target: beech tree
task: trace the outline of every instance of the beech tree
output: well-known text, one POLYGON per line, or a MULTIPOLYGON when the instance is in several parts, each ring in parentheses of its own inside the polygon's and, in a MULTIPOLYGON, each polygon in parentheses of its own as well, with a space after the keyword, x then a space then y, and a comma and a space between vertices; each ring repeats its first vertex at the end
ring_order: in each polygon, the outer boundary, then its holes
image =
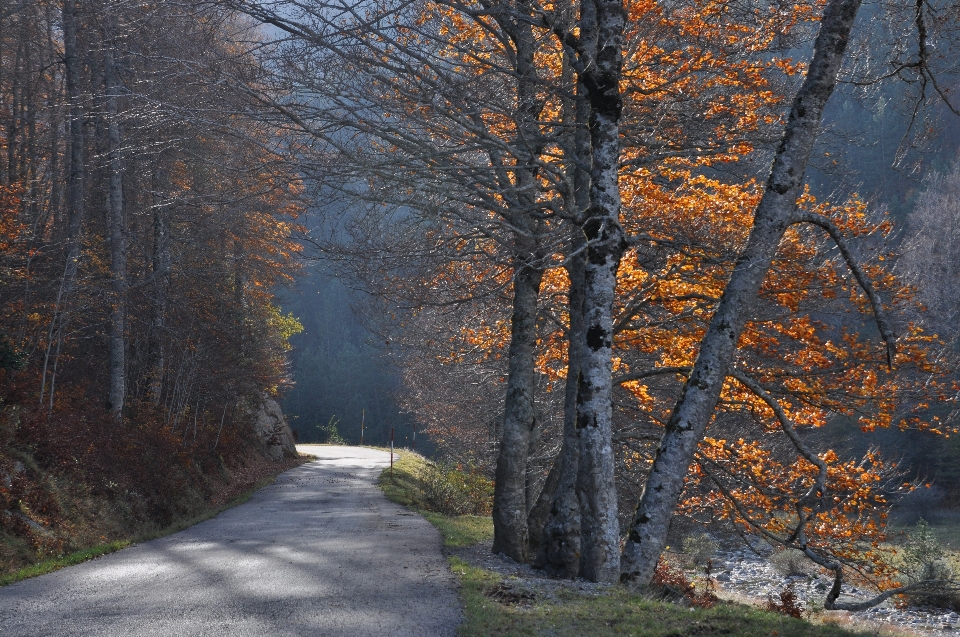
MULTIPOLYGON (((802 305, 835 297, 842 274, 815 233, 791 227, 808 224, 826 233, 864 295, 855 306, 874 315, 892 366, 893 329, 879 295, 905 296, 881 266, 860 264, 845 236, 881 232, 883 224, 864 221, 863 206, 855 199, 837 207, 815 202, 804 189, 804 173, 856 14, 855 4, 830 2, 822 16, 804 3, 770 16, 724 2, 662 7, 592 1, 571 7, 517 3, 402 5, 360 9, 342 4, 233 4, 290 36, 272 60, 284 98, 259 97, 299 138, 306 170, 340 184, 330 188, 356 206, 338 229, 359 240, 336 253, 379 282, 370 287, 388 299, 419 308, 463 301, 510 288, 513 327, 484 332, 482 317, 464 347, 506 348, 508 372, 495 506, 495 550, 552 567, 600 581, 648 582, 662 550, 668 522, 691 475, 714 490, 690 501, 724 502, 729 516, 785 545, 799 546, 841 574, 844 559, 814 520, 837 511, 785 487, 795 481, 869 500, 840 477, 853 469, 847 459, 825 460, 792 435, 798 416, 820 424, 832 413, 870 406, 872 427, 895 422, 894 385, 870 368, 875 354, 838 322, 817 321, 802 305), (684 383, 651 469, 620 567, 617 481, 619 444, 660 433, 614 426, 613 405, 620 385, 648 416, 676 397, 666 385, 679 379, 684 383), (555 349, 542 374, 567 384, 564 444, 534 505, 527 464, 536 415, 535 341, 546 333, 555 349), (771 54, 809 24, 821 31, 764 188, 750 180, 765 134, 778 127, 783 90, 770 79, 777 69, 791 76, 803 67, 771 54), (741 422, 761 422, 761 432, 739 441, 705 434, 719 403, 741 422), (763 489, 780 490, 775 511, 796 509, 799 521, 788 531, 757 520, 763 489), (782 464, 756 483, 737 474, 762 457, 782 464), (765 435, 775 429, 793 446, 792 457, 771 455, 765 435), (553 296, 567 294, 567 307, 559 311, 540 294, 545 284, 553 296), (558 318, 560 337, 541 326, 551 311, 558 318)), ((919 332, 901 335, 899 364, 910 363, 925 375, 936 373, 919 332)), ((897 73, 913 70, 936 93, 935 77, 926 72, 924 48, 918 64, 902 59, 897 73)), ((836 529, 878 542, 878 531, 851 523, 836 529)), ((639 447, 620 456, 637 475, 645 468, 639 447)), ((871 475, 887 475, 881 460, 866 459, 871 475)), ((441 355, 452 365, 471 357, 453 351, 441 355)), ((442 325, 435 314, 423 314, 426 324, 442 325)))
MULTIPOLYGON (((572 190, 562 156, 564 111, 559 50, 547 31, 531 22, 532 5, 511 2, 482 5, 443 3, 380 8, 373 20, 348 6, 317 3, 291 14, 279 5, 238 5, 240 9, 297 37, 299 43, 283 54, 284 75, 302 98, 271 105, 318 144, 320 153, 335 153, 354 200, 373 201, 391 210, 415 211, 416 217, 405 221, 387 211, 394 230, 408 222, 414 234, 428 223, 427 241, 454 251, 445 258, 467 265, 478 256, 493 263, 492 268, 478 264, 470 277, 510 270, 510 279, 494 282, 493 288, 510 286, 513 296, 505 405, 494 502, 495 550, 524 561, 528 553, 527 524, 527 460, 531 438, 536 428, 534 362, 538 294, 543 272, 561 240, 560 222, 570 214, 563 206, 563 194, 572 190), (320 77, 310 74, 320 60, 339 70, 320 77), (290 60, 310 50, 310 68, 297 68, 290 60), (342 140, 359 135, 360 144, 342 140)), ((449 289, 451 279, 442 271, 427 278, 430 289, 449 289)), ((369 254, 369 239, 361 250, 369 254)))
MULTIPOLYGON (((345 184, 367 183, 345 194, 369 203, 373 216, 384 213, 386 222, 367 220, 366 238, 358 244, 356 260, 369 260, 369 254, 397 254, 397 250, 377 245, 375 227, 394 235, 407 222, 415 236, 420 220, 438 218, 446 225, 428 231, 430 242, 442 232, 454 233, 441 245, 461 244, 498 260, 503 249, 510 255, 517 327, 511 331, 505 422, 494 511, 497 550, 523 560, 526 556, 527 514, 532 507, 524 483, 526 456, 534 420, 531 382, 537 290, 546 258, 563 245, 574 246, 566 263, 572 281, 580 281, 579 267, 590 269, 587 253, 598 246, 583 236, 584 212, 591 205, 590 184, 595 183, 594 199, 608 198, 619 171, 619 135, 608 130, 612 111, 600 119, 591 144, 589 120, 591 94, 583 81, 573 82, 578 55, 587 66, 598 51, 563 51, 551 32, 568 30, 576 23, 570 7, 554 7, 547 25, 533 5, 502 3, 478 6, 445 3, 417 8, 413 15, 386 6, 362 19, 349 7, 317 4, 286 11, 270 5, 237 5, 243 10, 297 38, 276 64, 297 97, 271 106, 320 145, 319 152, 336 158, 345 184), (420 211, 414 223, 383 211, 383 205, 420 211), (572 220, 576 229, 568 235, 557 222, 572 220), (607 166, 591 180, 585 166, 607 166), (474 89, 472 85, 489 87, 494 95, 474 89), (569 244, 549 241, 570 235, 569 244), (514 235, 509 239, 499 236, 503 228, 514 235), (605 162, 590 157, 600 151, 605 162)), ((579 492, 589 510, 586 533, 607 539, 586 545, 608 547, 584 559, 591 577, 614 578, 616 522, 612 458, 608 435, 591 427, 576 437, 593 455, 572 473, 580 476, 579 492)), ((430 289, 448 289, 451 280, 441 265, 441 274, 427 278, 430 289)), ((541 520, 555 490, 546 488, 532 520, 541 520)), ((645 159, 678 152, 675 146, 645 148, 645 159)), ((395 281, 375 271, 381 290, 396 291, 395 281)), ((583 403, 603 418, 603 397, 583 403)), ((605 264, 607 274, 594 273, 597 281, 615 272, 618 256, 605 264)), ((709 153, 722 153, 733 141, 707 144, 709 153)), ((617 212, 616 196, 594 209, 617 212)), ((571 304, 580 307, 577 289, 570 290, 571 304)), ((560 465, 547 484, 558 484, 560 465)), ((611 80, 605 76, 598 91, 606 91, 611 80)), ((542 521, 528 526, 538 536, 542 521)), ((455 262, 463 257, 449 252, 447 258, 455 262)), ((335 162, 318 160, 327 169, 335 162)), ((571 415, 577 402, 570 396, 571 415)))
MULTIPOLYGON (((836 84, 844 53, 861 3, 856 0, 833 0, 826 5, 809 67, 795 99, 762 196, 756 210, 750 237, 724 290, 699 349, 698 356, 666 427, 630 529, 630 535, 624 550, 622 579, 644 586, 649 582, 664 545, 669 519, 678 502, 684 480, 698 444, 712 416, 726 379, 733 372, 732 364, 746 322, 786 230, 794 224, 811 224, 823 229, 838 246, 850 270, 871 304, 880 334, 886 344, 888 366, 893 366, 896 354, 895 337, 875 287, 854 258, 839 228, 829 218, 800 210, 796 204, 802 193, 804 175, 822 118, 824 108, 836 84)), ((826 600, 827 609, 845 607, 836 601, 843 581, 843 564, 822 557, 806 543, 804 513, 791 538, 811 559, 835 572, 835 583, 826 600)), ((812 506, 822 487, 797 506, 812 506)), ((924 19, 921 7, 917 12, 920 24, 924 19)), ((921 39, 921 62, 926 43, 921 39)), ((807 460, 818 463, 812 455, 807 460)))

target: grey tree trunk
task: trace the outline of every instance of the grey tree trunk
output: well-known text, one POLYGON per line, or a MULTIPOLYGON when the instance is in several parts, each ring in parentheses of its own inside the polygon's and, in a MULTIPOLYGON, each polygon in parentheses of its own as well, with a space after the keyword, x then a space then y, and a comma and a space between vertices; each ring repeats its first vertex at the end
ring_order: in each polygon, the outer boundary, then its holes
MULTIPOLYGON (((494 535, 493 552, 502 553, 518 561, 528 561, 526 477, 530 437, 536 423, 534 395, 535 383, 535 355, 537 307, 543 271, 539 264, 531 264, 529 259, 518 259, 515 268, 513 310, 511 322, 511 338, 508 357, 509 370, 503 430, 499 445, 493 507, 494 535)), ((517 250, 535 250, 528 239, 517 237, 517 250)))
POLYGON ((633 519, 622 559, 622 580, 637 586, 648 586, 665 543, 669 523, 682 491, 683 483, 694 454, 713 413, 736 351, 738 341, 786 228, 796 221, 796 201, 802 190, 805 170, 818 132, 824 108, 834 89, 844 53, 861 0, 831 0, 825 8, 812 59, 803 83, 791 107, 789 118, 776 154, 761 202, 758 206, 748 242, 738 260, 702 342, 697 360, 667 425, 633 519))
POLYGON ((532 508, 528 514, 527 523, 527 535, 529 544, 528 555, 533 556, 533 564, 540 569, 544 565, 540 556, 540 550, 544 531, 550 511, 550 507, 557 490, 563 465, 563 448, 553 460, 550 470, 532 508))
MULTIPOLYGON (((571 258, 567 268, 570 284, 568 299, 570 318, 568 353, 568 363, 564 403, 564 435, 561 450, 547 483, 554 482, 552 492, 545 491, 538 506, 543 506, 543 522, 531 515, 531 534, 537 531, 538 539, 535 566, 560 573, 565 577, 573 579, 579 575, 581 552, 581 531, 580 508, 576 487, 579 470, 580 443, 577 426, 577 400, 584 333, 583 310, 585 257, 581 253, 571 258)), ((583 246, 582 240, 574 244, 575 248, 583 246)))
POLYGON ((591 581, 616 582, 620 571, 619 533, 612 442, 612 348, 613 334, 612 311, 619 263, 626 246, 625 234, 620 222, 619 165, 620 153, 619 124, 622 108, 620 88, 625 11, 620 0, 594 0, 582 3, 580 29, 586 55, 581 60, 587 72, 580 73, 590 105, 589 127, 592 151, 590 203, 582 229, 588 246, 585 267, 584 308, 585 335, 577 400, 577 426, 580 445, 577 489, 581 520, 581 576, 591 581))
POLYGON ((541 145, 537 119, 542 107, 536 95, 538 80, 534 62, 535 40, 529 23, 516 20, 509 7, 503 5, 504 12, 494 14, 499 24, 510 36, 516 48, 515 62, 517 74, 517 110, 514 116, 517 123, 516 158, 516 188, 521 193, 514 204, 517 210, 507 220, 518 230, 514 237, 514 292, 504 418, 496 469, 493 511, 494 532, 493 553, 502 553, 520 562, 529 561, 528 515, 533 503, 528 501, 527 478, 531 436, 537 424, 535 401, 535 355, 538 303, 544 265, 539 243, 542 222, 536 221, 531 213, 535 211, 537 189, 535 159, 541 145))
POLYGON ((108 402, 111 415, 118 421, 122 419, 126 392, 125 367, 125 339, 127 295, 126 234, 123 199, 121 134, 118 103, 120 92, 120 81, 117 64, 112 47, 107 45, 104 51, 104 71, 106 91, 106 111, 108 142, 108 229, 110 243, 111 265, 111 305, 109 334, 110 352, 110 381, 108 402))
POLYGON ((54 403, 54 392, 57 363, 57 354, 62 331, 67 321, 66 311, 75 283, 79 264, 84 207, 84 149, 85 139, 83 127, 84 112, 81 102, 81 78, 76 29, 77 17, 77 6, 75 0, 63 0, 61 9, 63 34, 65 80, 67 95, 70 105, 69 141, 70 155, 67 191, 67 231, 64 270, 48 332, 43 365, 40 404, 44 402, 48 385, 48 370, 53 367, 49 382, 49 404, 52 411, 54 403))
POLYGON ((590 106, 584 97, 586 89, 578 83, 574 103, 566 105, 567 119, 575 124, 570 146, 573 155, 568 172, 573 189, 564 205, 576 227, 572 231, 571 252, 566 268, 569 280, 568 305, 569 322, 568 339, 568 362, 564 401, 564 432, 561 450, 555 461, 542 494, 528 521, 535 566, 558 572, 571 579, 577 577, 580 569, 581 533, 580 511, 576 488, 579 465, 579 442, 577 426, 577 396, 585 330, 583 315, 585 275, 585 239, 579 227, 590 202, 590 177, 591 155, 590 136, 587 128, 590 106))
MULTIPOLYGON (((531 461, 535 456, 541 440, 542 429, 540 421, 536 414, 535 401, 534 408, 535 419, 528 438, 527 464, 525 478, 525 501, 527 508, 527 524, 528 530, 527 541, 530 542, 529 529, 529 519, 543 485, 538 485, 539 480, 538 469, 531 461)), ((534 553, 527 551, 528 558, 534 553)))
POLYGON ((76 5, 75 0, 63 0, 62 8, 64 43, 64 60, 67 95, 70 102, 70 122, 69 126, 70 156, 67 195, 68 239, 67 260, 68 275, 66 278, 72 282, 75 278, 80 246, 80 237, 84 208, 84 141, 83 120, 84 116, 80 93, 80 62, 77 54, 76 5))

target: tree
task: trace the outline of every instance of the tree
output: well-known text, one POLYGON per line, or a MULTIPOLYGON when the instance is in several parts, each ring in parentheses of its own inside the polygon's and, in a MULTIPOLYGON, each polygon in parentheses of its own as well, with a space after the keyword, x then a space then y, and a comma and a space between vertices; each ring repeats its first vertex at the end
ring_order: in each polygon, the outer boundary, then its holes
MULTIPOLYGON (((876 316, 878 329, 887 346, 887 362, 892 367, 895 355, 893 333, 876 291, 847 246, 840 229, 830 219, 798 210, 796 203, 802 193, 804 172, 819 128, 823 110, 835 86, 844 52, 860 5, 857 0, 834 0, 825 7, 811 63, 793 105, 752 225, 750 237, 725 288, 682 393, 670 417, 635 514, 624 554, 623 579, 643 585, 649 582, 664 545, 669 518, 679 499, 685 475, 705 429, 712 416, 727 376, 733 372, 731 367, 745 324, 785 232, 794 224, 810 224, 823 228, 837 245, 858 284, 862 287, 876 316)), ((836 602, 842 582, 842 564, 820 557, 805 541, 803 515, 793 537, 808 556, 835 572, 835 585, 827 597, 827 608, 843 607, 836 602)), ((816 499, 818 492, 815 488, 810 497, 816 499)), ((826 472, 821 464, 821 477, 826 472)))
POLYGON ((538 289, 564 212, 556 192, 567 177, 550 155, 558 153, 558 98, 551 82, 558 68, 542 61, 559 53, 528 18, 533 7, 523 3, 502 2, 479 6, 444 3, 379 8, 376 17, 358 15, 353 7, 310 5, 291 15, 276 6, 237 4, 240 9, 299 38, 283 58, 285 76, 301 96, 314 95, 318 100, 299 99, 271 105, 318 144, 322 153, 334 152, 348 173, 342 177, 351 197, 404 210, 405 221, 391 216, 392 224, 410 223, 412 233, 430 226, 425 240, 443 236, 437 247, 455 250, 446 257, 455 261, 458 251, 491 260, 495 272, 508 267, 512 273, 508 283, 514 296, 502 443, 498 463, 494 510, 496 551, 524 560, 527 552, 527 459, 529 442, 537 421, 534 406, 534 356, 538 289), (318 77, 311 73, 319 60, 337 70, 318 77), (310 52, 309 65, 297 65, 290 60, 303 59, 304 51, 310 52))

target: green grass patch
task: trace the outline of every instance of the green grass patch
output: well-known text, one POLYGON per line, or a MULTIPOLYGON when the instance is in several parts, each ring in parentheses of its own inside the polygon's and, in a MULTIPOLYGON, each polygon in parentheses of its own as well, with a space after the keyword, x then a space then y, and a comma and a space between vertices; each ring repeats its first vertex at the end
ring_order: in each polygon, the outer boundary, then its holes
POLYGON ((429 466, 427 458, 406 449, 394 464, 392 472, 388 467, 380 474, 379 485, 389 500, 415 510, 437 527, 444 539, 445 547, 465 547, 490 539, 493 535, 492 517, 486 516, 465 515, 452 516, 430 511, 430 505, 425 495, 424 473, 429 466))
POLYGON ((456 516, 448 516, 441 514, 429 512, 422 512, 425 518, 438 528, 444 538, 445 546, 456 548, 470 546, 493 538, 493 525, 492 518, 488 516, 474 516, 470 515, 456 516))
POLYGON ((451 566, 462 582, 461 594, 465 604, 465 620, 458 630, 460 637, 504 636, 599 637, 631 635, 638 637, 734 636, 739 637, 850 637, 861 634, 833 626, 818 625, 742 605, 722 603, 711 609, 691 609, 677 605, 653 600, 618 587, 612 587, 597 594, 566 590, 558 592, 555 599, 534 598, 517 603, 501 600, 510 598, 511 582, 493 573, 471 566, 456 558, 450 558, 451 566))
POLYGON ((130 540, 120 540, 92 547, 60 557, 48 559, 10 573, 0 576, 0 587, 34 577, 46 574, 68 566, 75 565, 127 547, 134 543, 130 540))
POLYGON ((384 469, 379 478, 379 485, 388 499, 399 504, 421 511, 427 511, 427 504, 424 493, 421 475, 428 463, 427 459, 413 452, 406 451, 394 463, 393 467, 384 469))
POLYGON ((13 572, 0 575, 0 587, 49 573, 65 567, 75 565, 120 550, 129 546, 172 534, 212 518, 226 510, 247 502, 255 492, 270 484, 276 479, 275 475, 260 479, 253 486, 232 498, 227 503, 194 516, 178 520, 169 526, 131 538, 118 540, 84 549, 61 556, 46 559, 13 572))

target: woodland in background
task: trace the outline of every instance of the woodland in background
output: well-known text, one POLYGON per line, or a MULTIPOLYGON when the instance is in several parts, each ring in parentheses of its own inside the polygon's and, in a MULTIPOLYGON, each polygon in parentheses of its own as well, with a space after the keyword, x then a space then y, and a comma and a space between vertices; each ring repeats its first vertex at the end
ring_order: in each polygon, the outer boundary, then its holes
POLYGON ((276 130, 251 117, 251 101, 227 86, 226 77, 256 83, 263 71, 251 53, 250 24, 226 11, 172 2, 134 3, 111 0, 25 0, 0 7, 0 421, 0 560, 4 569, 192 515, 230 489, 264 473, 248 419, 265 395, 275 395, 286 380, 287 338, 300 328, 295 319, 280 314, 273 291, 293 277, 297 245, 291 241, 299 208, 299 178, 282 160, 283 144, 276 130))
MULTIPOLYGON (((392 427, 397 447, 410 447, 413 443, 415 420, 401 411, 397 402, 400 384, 397 368, 384 352, 388 345, 376 335, 376 318, 369 316, 362 296, 344 286, 328 268, 304 269, 293 288, 279 295, 284 311, 294 314, 303 325, 303 331, 290 339, 291 388, 285 392, 282 404, 287 420, 301 442, 328 442, 330 437, 329 425, 333 424, 338 435, 349 444, 360 444, 361 424, 364 430, 364 445, 388 446, 392 427)), ((428 455, 433 451, 432 443, 421 435, 416 441, 417 450, 428 455)))

